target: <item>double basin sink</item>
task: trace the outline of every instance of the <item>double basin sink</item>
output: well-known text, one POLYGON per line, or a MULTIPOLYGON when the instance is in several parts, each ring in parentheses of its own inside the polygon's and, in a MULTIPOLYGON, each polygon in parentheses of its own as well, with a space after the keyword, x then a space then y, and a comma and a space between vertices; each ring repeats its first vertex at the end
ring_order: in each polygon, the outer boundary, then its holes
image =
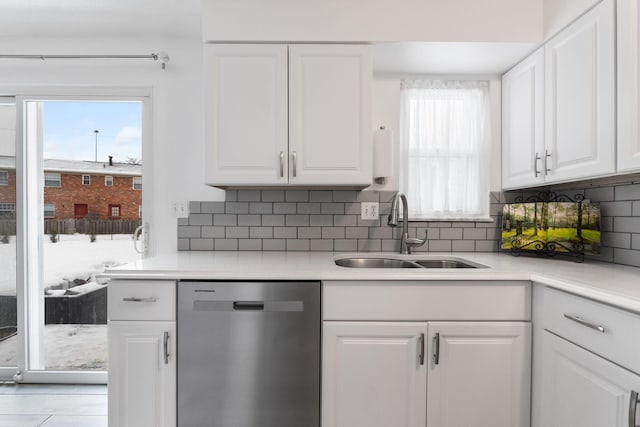
POLYGON ((392 257, 368 256, 349 256, 335 259, 335 264, 342 267, 357 268, 425 268, 430 269, 435 268, 439 269, 460 268, 486 268, 486 266, 463 259, 454 257, 428 257, 417 259, 404 259, 392 257))

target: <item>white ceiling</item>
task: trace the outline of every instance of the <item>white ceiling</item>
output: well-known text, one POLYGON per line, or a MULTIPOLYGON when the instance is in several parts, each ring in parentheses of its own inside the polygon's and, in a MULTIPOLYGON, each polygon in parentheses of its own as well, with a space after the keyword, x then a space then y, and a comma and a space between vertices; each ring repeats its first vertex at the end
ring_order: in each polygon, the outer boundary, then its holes
MULTIPOLYGON (((181 36, 201 38, 202 32, 201 28, 202 0, 0 0, 0 37, 69 37, 78 38, 91 36, 118 37, 151 36, 181 36)), ((376 73, 455 74, 493 75, 503 73, 534 49, 536 45, 521 43, 466 43, 403 42, 399 43, 380 43, 374 45, 374 69, 376 73)))
POLYGON ((67 36, 80 37, 89 35, 97 36, 168 35, 201 36, 201 18, 202 0, 0 0, 0 37, 28 37, 67 36))

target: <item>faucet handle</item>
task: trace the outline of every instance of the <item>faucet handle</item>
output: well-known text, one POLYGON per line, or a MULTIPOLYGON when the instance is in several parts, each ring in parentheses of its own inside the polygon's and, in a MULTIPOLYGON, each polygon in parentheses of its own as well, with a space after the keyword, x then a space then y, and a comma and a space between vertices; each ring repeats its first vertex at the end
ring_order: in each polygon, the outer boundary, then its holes
POLYGON ((407 237, 406 240, 406 245, 409 247, 419 247, 424 245, 427 241, 427 232, 425 229, 425 237, 424 239, 407 237))

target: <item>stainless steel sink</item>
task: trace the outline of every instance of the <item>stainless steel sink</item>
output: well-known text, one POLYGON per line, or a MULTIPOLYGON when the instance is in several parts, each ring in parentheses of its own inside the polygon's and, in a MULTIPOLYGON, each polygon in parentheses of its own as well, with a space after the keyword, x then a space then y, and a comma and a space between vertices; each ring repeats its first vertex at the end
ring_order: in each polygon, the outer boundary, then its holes
POLYGON ((425 268, 478 268, 474 265, 472 265, 465 262, 456 260, 438 259, 431 259, 429 260, 419 260, 413 261, 417 264, 425 268))
POLYGON ((485 266, 460 259, 450 258, 411 259, 402 259, 375 257, 347 257, 335 259, 335 264, 339 266, 353 268, 416 268, 435 269, 462 268, 483 268, 485 266))
POLYGON ((344 267, 359 268, 421 268, 417 264, 409 261, 383 258, 344 258, 342 259, 335 260, 336 265, 344 267))

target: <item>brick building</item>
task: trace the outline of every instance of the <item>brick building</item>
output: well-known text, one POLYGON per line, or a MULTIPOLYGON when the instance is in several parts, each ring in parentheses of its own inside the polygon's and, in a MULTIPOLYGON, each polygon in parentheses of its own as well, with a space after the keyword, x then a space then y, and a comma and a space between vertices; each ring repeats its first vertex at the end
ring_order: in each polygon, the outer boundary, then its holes
MULTIPOLYGON (((45 159, 44 164, 44 219, 80 219, 89 216, 99 219, 118 219, 135 220, 141 217, 142 191, 142 165, 105 162, 45 159)), ((15 212, 16 188, 15 157, 0 156, 0 217, 12 216, 15 212)))

